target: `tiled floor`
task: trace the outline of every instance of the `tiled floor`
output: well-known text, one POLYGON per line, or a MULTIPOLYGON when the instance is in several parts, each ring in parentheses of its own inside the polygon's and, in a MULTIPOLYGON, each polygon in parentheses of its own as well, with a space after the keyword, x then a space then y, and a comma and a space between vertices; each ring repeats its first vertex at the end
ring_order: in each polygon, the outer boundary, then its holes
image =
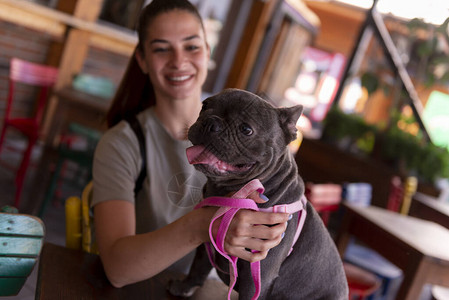
MULTIPOLYGON (((46 169, 37 171, 37 167, 42 154, 41 147, 37 147, 36 151, 33 153, 32 164, 28 172, 24 189, 19 209, 19 213, 32 214, 37 214, 38 206, 36 203, 41 203, 48 183, 50 166, 46 164, 46 169)), ((1 193, 0 202, 0 207, 13 204, 15 191, 14 182, 14 171, 9 169, 4 166, 5 161, 11 166, 20 164, 21 156, 17 154, 17 151, 12 151, 8 147, 0 152, 0 160, 3 164, 0 164, 0 189, 1 193)), ((59 202, 49 204, 42 218, 45 225, 46 232, 45 241, 60 245, 65 245, 65 220, 62 200, 59 202)), ((37 264, 24 286, 18 295, 13 297, 2 297, 2 299, 31 300, 35 298, 35 290, 37 279, 37 272, 38 266, 37 264)), ((11 142, 10 140, 5 143, 10 146, 18 147, 22 147, 21 142, 11 142)))

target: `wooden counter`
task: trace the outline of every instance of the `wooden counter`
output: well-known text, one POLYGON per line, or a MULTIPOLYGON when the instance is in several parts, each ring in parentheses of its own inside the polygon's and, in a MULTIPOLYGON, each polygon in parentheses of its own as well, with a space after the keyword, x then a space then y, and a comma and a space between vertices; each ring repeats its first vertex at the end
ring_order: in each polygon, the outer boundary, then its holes
POLYGON ((365 207, 360 207, 344 203, 345 214, 336 243, 342 257, 351 236, 355 237, 380 254, 402 270, 405 278, 402 283, 396 299, 401 300, 417 300, 424 284, 429 283, 449 287, 449 230, 436 223, 407 216, 373 206, 365 207))
POLYGON ((442 202, 435 198, 421 193, 416 193, 413 197, 409 213, 409 215, 419 218, 435 222, 449 229, 449 203, 442 202))

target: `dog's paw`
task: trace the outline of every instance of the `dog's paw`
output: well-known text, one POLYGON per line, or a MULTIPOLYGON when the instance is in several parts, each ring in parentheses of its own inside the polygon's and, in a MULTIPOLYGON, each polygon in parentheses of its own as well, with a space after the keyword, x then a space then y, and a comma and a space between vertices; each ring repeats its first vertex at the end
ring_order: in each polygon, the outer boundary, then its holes
POLYGON ((192 286, 188 284, 181 280, 171 280, 168 285, 167 289, 169 293, 175 296, 182 297, 191 297, 200 286, 192 286))

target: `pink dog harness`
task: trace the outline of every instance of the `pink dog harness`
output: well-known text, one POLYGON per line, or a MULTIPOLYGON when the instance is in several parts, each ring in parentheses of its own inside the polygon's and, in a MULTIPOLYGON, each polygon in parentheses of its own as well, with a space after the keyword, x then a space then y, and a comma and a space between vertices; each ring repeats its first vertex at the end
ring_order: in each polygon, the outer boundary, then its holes
MULTIPOLYGON (((304 224, 306 216, 306 208, 307 199, 303 196, 297 201, 290 204, 278 205, 268 208, 258 208, 257 204, 251 199, 246 199, 253 191, 264 192, 264 188, 260 181, 256 179, 249 182, 230 198, 226 197, 210 197, 205 199, 194 208, 197 209, 206 206, 216 206, 220 207, 212 219, 209 228, 209 233, 211 241, 216 251, 226 258, 229 262, 230 285, 228 295, 230 300, 231 292, 236 282, 238 276, 237 267, 237 262, 238 258, 227 254, 224 249, 224 240, 230 224, 237 211, 241 209, 248 209, 256 211, 271 212, 279 212, 293 214, 299 211, 299 217, 296 231, 292 246, 288 254, 293 250, 293 246, 298 239, 304 224), (223 217, 219 227, 215 240, 212 234, 213 223, 220 217, 223 217)), ((256 289, 252 299, 256 299, 260 296, 261 286, 260 261, 250 264, 253 281, 256 289)), ((213 252, 211 248, 210 243, 206 243, 207 250, 211 263, 218 269, 213 260, 213 252)))

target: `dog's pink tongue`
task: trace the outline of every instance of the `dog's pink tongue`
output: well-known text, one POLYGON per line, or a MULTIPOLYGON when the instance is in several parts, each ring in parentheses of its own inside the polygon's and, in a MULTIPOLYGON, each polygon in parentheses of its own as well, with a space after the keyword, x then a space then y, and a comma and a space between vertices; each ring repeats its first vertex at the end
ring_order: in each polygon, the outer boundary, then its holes
POLYGON ((211 152, 207 151, 205 147, 201 145, 198 145, 187 148, 186 151, 187 157, 190 164, 206 164, 211 165, 216 164, 219 160, 216 156, 211 153, 211 152))
POLYGON ((219 159, 202 145, 198 145, 187 148, 186 151, 187 157, 190 164, 206 164, 212 167, 221 172, 232 171, 238 170, 237 168, 219 159))

